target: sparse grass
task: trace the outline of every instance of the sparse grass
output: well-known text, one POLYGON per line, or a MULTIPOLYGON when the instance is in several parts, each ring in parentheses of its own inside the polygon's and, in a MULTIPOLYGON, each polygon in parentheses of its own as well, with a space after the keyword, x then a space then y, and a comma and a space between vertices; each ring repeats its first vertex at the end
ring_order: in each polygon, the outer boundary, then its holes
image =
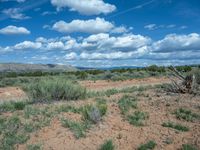
POLYGON ((81 112, 80 108, 78 108, 68 105, 62 105, 58 107, 57 110, 59 112, 67 112, 80 113, 81 112))
POLYGON ((105 104, 100 103, 94 106, 92 105, 87 105, 82 108, 82 113, 84 120, 93 122, 94 123, 98 123, 106 113, 107 109, 107 105, 105 104))
POLYGON ((71 81, 67 81, 66 79, 62 78, 55 78, 51 79, 49 78, 45 78, 45 79, 38 82, 27 84, 24 89, 28 92, 29 97, 31 98, 33 102, 46 102, 62 100, 74 100, 81 99, 86 97, 86 89, 82 87, 76 83, 72 83, 71 81))
POLYGON ((1 104, 0 105, 0 113, 3 112, 14 111, 19 110, 23 110, 25 107, 27 103, 23 101, 20 101, 16 102, 13 101, 9 102, 5 102, 1 104))
POLYGON ((139 111, 134 112, 133 114, 128 116, 128 120, 130 124, 137 126, 143 126, 144 124, 144 122, 147 118, 148 120, 148 116, 149 117, 147 113, 139 111))
POLYGON ((52 118, 57 114, 59 114, 54 110, 50 106, 48 107, 44 107, 42 108, 34 106, 29 105, 31 106, 26 106, 23 113, 24 113, 23 116, 25 119, 24 126, 24 130, 27 132, 33 132, 37 130, 42 128, 43 127, 48 126, 50 123, 52 118))
POLYGON ((24 143, 29 139, 29 135, 23 130, 23 125, 19 117, 15 116, 11 116, 13 117, 6 118, 8 119, 2 118, 0 122, 1 136, 2 139, 0 141, 0 149, 6 149, 4 150, 10 149, 14 149, 14 145, 16 144, 20 144, 24 143))
POLYGON ((112 140, 108 140, 106 141, 105 142, 103 145, 102 144, 99 150, 114 150, 115 149, 113 144, 112 140))
POLYGON ((115 89, 110 89, 106 90, 104 94, 109 97, 112 95, 119 93, 119 90, 115 89))
POLYGON ((42 145, 40 144, 29 144, 31 145, 27 145, 27 150, 42 150, 42 145))
POLYGON ((138 147, 137 150, 153 150, 155 148, 156 144, 157 143, 153 141, 149 141, 145 144, 143 144, 138 147))
POLYGON ((118 101, 118 105, 120 109, 122 114, 125 115, 128 111, 129 113, 129 110, 133 108, 137 108, 137 99, 134 97, 126 95, 125 95, 118 101))
POLYGON ((183 108, 181 108, 175 111, 175 116, 176 114, 177 119, 182 119, 187 121, 194 122, 196 120, 200 120, 200 115, 197 114, 192 112, 193 111, 183 108))
POLYGON ((120 89, 114 89, 116 88, 106 90, 104 91, 87 91, 87 98, 98 97, 106 96, 111 97, 109 96, 114 95, 118 93, 132 93, 136 91, 140 92, 144 91, 148 89, 152 89, 157 88, 157 85, 153 86, 149 85, 144 85, 146 86, 138 86, 140 87, 136 86, 128 87, 120 89))
POLYGON ((81 123, 69 120, 70 119, 62 119, 61 122, 62 122, 62 126, 70 129, 74 134, 76 138, 78 138, 85 137, 86 131, 88 128, 89 130, 90 124, 87 122, 83 122, 81 123))
POLYGON ((189 144, 183 144, 182 146, 182 150, 197 150, 196 146, 189 144))
POLYGON ((185 131, 183 132, 188 131, 189 131, 189 128, 180 124, 172 123, 174 122, 167 122, 162 124, 163 127, 167 127, 175 129, 181 131, 185 131))
POLYGON ((70 129, 74 134, 76 138, 86 137, 85 136, 85 134, 87 130, 91 127, 91 124, 96 123, 98 123, 106 113, 107 109, 106 99, 97 99, 96 101, 96 105, 86 105, 82 107, 78 108, 70 107, 62 107, 62 109, 65 108, 67 108, 63 110, 66 112, 73 111, 71 112, 82 114, 82 121, 80 122, 70 121, 72 120, 62 118, 61 120, 63 127, 66 127, 70 129))
POLYGON ((107 115, 106 114, 107 110, 107 106, 106 99, 98 98, 100 99, 96 99, 96 105, 100 112, 101 116, 107 115))

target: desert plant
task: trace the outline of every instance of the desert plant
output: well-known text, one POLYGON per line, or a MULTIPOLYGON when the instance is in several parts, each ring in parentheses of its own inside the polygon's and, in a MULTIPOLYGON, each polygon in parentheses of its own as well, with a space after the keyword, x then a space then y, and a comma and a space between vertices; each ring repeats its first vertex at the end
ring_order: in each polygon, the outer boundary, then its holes
POLYGON ((5 102, 1 104, 0 105, 0 112, 5 112, 9 111, 22 110, 24 109, 27 103, 22 101, 17 101, 19 102, 10 101, 12 102, 5 102))
POLYGON ((101 146, 99 150, 114 150, 114 146, 112 140, 106 140, 108 141, 104 141, 106 142, 102 145, 101 146))
POLYGON ((42 148, 41 144, 31 144, 27 146, 27 150, 42 150, 42 148))
POLYGON ((108 95, 108 97, 115 94, 119 93, 120 92, 116 89, 109 89, 104 92, 107 97, 108 95))
POLYGON ((125 95, 118 101, 118 105, 123 115, 124 115, 128 112, 130 112, 128 111, 132 108, 137 108, 137 101, 135 100, 138 100, 134 97, 128 96, 129 95, 125 95))
POLYGON ((174 114, 175 114, 178 119, 183 119, 184 120, 194 122, 192 121, 199 120, 200 119, 200 115, 197 114, 192 112, 193 111, 186 109, 182 108, 178 108, 180 109, 176 110, 174 114))
POLYGON ((196 146, 189 144, 183 144, 182 146, 182 150, 197 150, 196 146))
POLYGON ((15 116, 13 116, 6 119, 0 119, 0 130, 1 136, 0 145, 0 149, 14 149, 14 145, 16 144, 20 144, 24 143, 29 139, 29 135, 26 134, 23 130, 23 125, 19 117, 15 116))
POLYGON ((63 119, 61 120, 62 122, 62 126, 65 127, 69 128, 74 134, 76 138, 78 138, 85 137, 86 131, 89 127, 89 123, 87 122, 83 122, 81 123, 73 121, 67 119, 63 119))
POLYGON ((34 102, 58 100, 76 100, 80 98, 85 98, 86 94, 86 89, 77 84, 73 83, 62 78, 56 78, 52 79, 48 78, 45 78, 45 79, 39 82, 29 84, 29 85, 24 88, 28 93, 30 97, 34 102))
POLYGON ((189 131, 189 128, 180 124, 178 124, 171 122, 167 122, 162 124, 163 127, 167 127, 175 129, 181 131, 189 131))
POLYGON ((68 112, 79 113, 82 111, 80 109, 69 105, 62 105, 56 108, 58 109, 55 109, 59 112, 68 112))
POLYGON ((128 116, 128 120, 130 124, 137 126, 143 126, 144 125, 144 121, 149 117, 147 113, 139 111, 134 112, 132 115, 130 115, 128 116))
POLYGON ((97 101, 95 105, 87 105, 81 108, 80 109, 81 113, 82 111, 83 119, 89 121, 90 121, 94 123, 98 123, 106 113, 107 111, 107 107, 106 100, 104 99, 99 99, 95 100, 97 101))
POLYGON ((143 144, 138 147, 137 150, 153 150, 155 148, 156 144, 154 141, 149 141, 145 144, 143 144))
POLYGON ((181 93, 198 94, 199 90, 199 86, 197 81, 197 77, 196 77, 195 73, 191 73, 186 75, 184 75, 178 71, 173 67, 174 66, 170 67, 171 72, 174 77, 172 78, 171 79, 172 83, 170 85, 167 90, 171 92, 180 93, 181 93))

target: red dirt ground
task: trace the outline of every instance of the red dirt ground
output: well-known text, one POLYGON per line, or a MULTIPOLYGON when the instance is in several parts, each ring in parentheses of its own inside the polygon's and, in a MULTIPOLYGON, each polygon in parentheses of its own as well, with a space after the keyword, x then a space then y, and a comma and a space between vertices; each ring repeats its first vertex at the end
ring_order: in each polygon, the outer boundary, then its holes
POLYGON ((18 100, 22 100, 26 98, 26 96, 25 92, 20 89, 21 88, 15 87, 7 87, 5 88, 0 88, 0 102, 3 101, 7 101, 12 100, 16 101, 18 100))
MULTIPOLYGON (((130 94, 131 95, 137 97, 138 101, 138 110, 149 113, 149 119, 146 119, 145 126, 139 127, 134 126, 124 119, 117 104, 118 100, 125 94, 121 93, 117 94, 107 97, 108 111, 106 115, 100 123, 91 127, 84 138, 76 139, 70 129, 62 127, 61 123, 58 117, 53 118, 50 126, 45 127, 38 131, 32 133, 30 138, 26 144, 16 145, 16 149, 21 150, 26 150, 26 146, 29 144, 36 144, 41 143, 44 150, 98 150, 105 140, 112 139, 116 150, 135 150, 141 144, 145 143, 150 140, 154 140, 157 144, 155 150, 177 150, 181 148, 182 144, 186 144, 188 143, 196 145, 200 150, 200 121, 193 122, 189 122, 182 120, 178 120, 173 113, 177 109, 182 107, 189 109, 198 114, 200 114, 200 97, 186 94, 175 94, 163 92, 156 89, 151 89, 144 91, 136 91, 130 94), (161 123, 171 121, 190 127, 189 132, 180 132, 174 129, 163 127, 161 123), (172 142, 167 144, 168 141, 172 142)), ((96 81, 96 84, 92 81, 83 81, 80 83, 88 89, 101 90, 112 88, 121 88, 131 86, 167 83, 170 81, 165 78, 147 78, 145 79, 137 79, 125 81, 112 82, 104 81, 96 81)), ((95 99, 91 98, 92 99, 67 102, 57 102, 51 105, 53 106, 64 104, 63 103, 76 106, 84 105, 93 103, 95 99)), ((19 89, 13 88, 7 88, 5 89, 1 89, 0 97, 9 91, 11 93, 15 94, 14 97, 23 96, 24 92, 19 89), (15 91, 14 93, 10 91, 15 91)), ((81 117, 79 114, 69 113, 63 113, 62 117, 77 121, 80 121, 81 117)), ((47 104, 40 104, 40 107, 44 105, 49 105, 47 104)))
POLYGON ((114 81, 116 82, 105 80, 98 80, 94 82, 95 81, 81 81, 80 84, 84 86, 88 89, 95 90, 104 90, 114 88, 122 88, 134 86, 147 85, 152 85, 164 83, 168 83, 170 82, 169 78, 163 77, 153 78, 155 77, 148 77, 150 78, 134 79, 122 81, 114 81))

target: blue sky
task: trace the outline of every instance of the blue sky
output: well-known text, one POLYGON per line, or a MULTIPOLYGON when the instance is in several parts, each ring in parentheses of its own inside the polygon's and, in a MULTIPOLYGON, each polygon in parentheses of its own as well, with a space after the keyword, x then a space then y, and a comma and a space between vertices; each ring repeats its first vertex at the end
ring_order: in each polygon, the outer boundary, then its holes
POLYGON ((163 65, 171 65, 200 64, 200 1, 198 0, 42 0, 38 1, 34 0, 0 0, 0 63, 10 62, 23 63, 45 63, 70 64, 74 66, 89 67, 133 66, 147 66, 152 64, 163 65))

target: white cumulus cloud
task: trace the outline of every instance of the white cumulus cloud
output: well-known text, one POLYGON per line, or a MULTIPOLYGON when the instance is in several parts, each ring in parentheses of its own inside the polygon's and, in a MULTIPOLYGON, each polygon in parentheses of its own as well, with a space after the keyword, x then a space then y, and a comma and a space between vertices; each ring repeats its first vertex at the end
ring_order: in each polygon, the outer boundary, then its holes
POLYGON ((25 15, 20 11, 23 11, 19 8, 8 8, 10 9, 5 9, 1 12, 4 14, 13 19, 22 20, 31 18, 30 17, 25 15))
POLYGON ((5 34, 9 35, 14 34, 30 34, 30 31, 27 29, 23 27, 18 27, 11 25, 9 26, 8 26, 4 28, 0 29, 0 34, 5 34))
POLYGON ((107 14, 112 12, 117 9, 116 8, 115 5, 114 5, 107 3, 106 3, 102 0, 51 0, 52 5, 56 6, 57 8, 57 10, 59 10, 65 7, 71 8, 69 9, 72 11, 76 11, 80 13, 80 14, 89 15, 98 15, 102 13, 103 14, 107 14))
POLYGON ((25 41, 20 43, 19 43, 14 46, 13 45, 13 49, 19 50, 30 49, 38 49, 42 47, 42 44, 38 42, 25 41))
POLYGON ((167 36, 163 39, 156 42, 152 45, 152 50, 155 51, 165 52, 178 51, 185 51, 196 50, 200 50, 200 35, 196 33, 192 33, 187 35, 181 35, 173 34, 165 35, 167 36))
POLYGON ((109 22, 104 20, 105 19, 99 18, 97 17, 96 19, 84 20, 74 20, 68 23, 64 21, 61 21, 57 22, 53 25, 53 29, 59 32, 66 33, 75 32, 92 33, 96 33, 109 32, 114 26, 113 24, 109 22))

